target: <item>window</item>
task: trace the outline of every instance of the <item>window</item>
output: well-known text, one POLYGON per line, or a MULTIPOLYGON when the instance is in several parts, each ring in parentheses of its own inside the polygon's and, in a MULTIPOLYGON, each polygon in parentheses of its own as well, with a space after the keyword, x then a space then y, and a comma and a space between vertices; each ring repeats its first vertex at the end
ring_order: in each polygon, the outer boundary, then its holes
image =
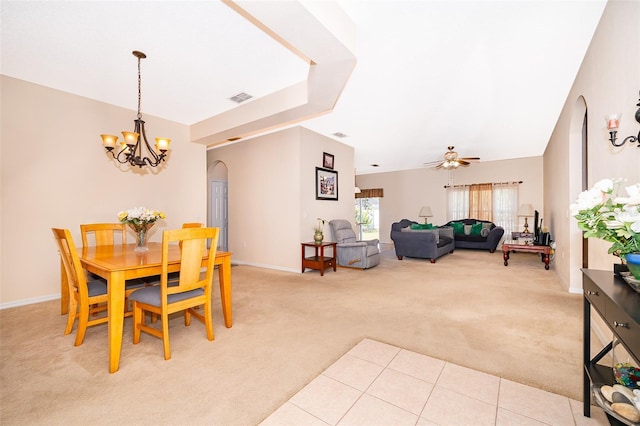
POLYGON ((375 188, 373 189, 361 189, 360 193, 355 194, 355 214, 354 218, 359 234, 358 239, 362 240, 379 239, 379 212, 380 198, 383 197, 383 188, 375 188))
POLYGON ((469 218, 492 221, 497 226, 502 226, 507 236, 513 231, 517 231, 518 221, 517 213, 518 207, 518 194, 519 182, 506 182, 504 183, 460 185, 447 188, 447 221, 469 218))

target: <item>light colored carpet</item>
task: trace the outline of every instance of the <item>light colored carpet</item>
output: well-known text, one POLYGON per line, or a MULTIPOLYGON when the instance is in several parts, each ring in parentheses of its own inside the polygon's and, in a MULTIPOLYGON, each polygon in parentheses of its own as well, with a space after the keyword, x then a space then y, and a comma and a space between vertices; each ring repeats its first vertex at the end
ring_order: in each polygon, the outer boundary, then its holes
POLYGON ((164 361, 161 341, 145 334, 138 346, 131 343, 131 319, 126 319, 120 371, 109 375, 107 367, 107 326, 90 327, 83 346, 73 347, 74 334, 63 336, 65 317, 59 315, 58 300, 0 311, 1 398, 0 419, 2 424, 107 424, 256 425, 365 337, 369 338, 573 398, 581 401, 582 296, 566 293, 553 271, 546 271, 537 254, 513 253, 508 267, 503 267, 502 254, 462 249, 438 259, 436 264, 416 259, 397 260, 392 250, 386 250, 378 267, 364 271, 339 268, 320 277, 318 270, 297 274, 245 266, 233 266, 233 328, 224 328, 218 292, 214 291, 214 312, 215 342, 207 341, 203 325, 196 321, 186 329, 180 317, 170 321, 172 360, 164 361))

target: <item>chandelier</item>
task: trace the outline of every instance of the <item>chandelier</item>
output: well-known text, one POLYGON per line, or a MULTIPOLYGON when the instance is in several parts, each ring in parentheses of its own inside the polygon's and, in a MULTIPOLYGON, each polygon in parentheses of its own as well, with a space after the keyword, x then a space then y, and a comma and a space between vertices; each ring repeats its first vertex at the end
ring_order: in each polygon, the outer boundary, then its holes
POLYGON ((134 132, 122 131, 123 138, 123 142, 118 142, 118 136, 113 135, 101 134, 102 142, 106 152, 110 153, 116 161, 122 164, 128 163, 132 166, 137 166, 140 168, 145 165, 155 167, 165 160, 167 149, 168 151, 171 139, 163 138, 156 138, 155 151, 150 145, 147 140, 145 129, 145 123, 142 119, 141 110, 141 85, 140 60, 146 58, 145 53, 138 51, 133 51, 132 54, 137 57, 138 65, 138 100, 137 119, 134 120, 135 125, 134 132), (143 145, 141 142, 141 137, 150 156, 143 156, 143 145), (119 146, 117 154, 115 150, 117 143, 119 146))

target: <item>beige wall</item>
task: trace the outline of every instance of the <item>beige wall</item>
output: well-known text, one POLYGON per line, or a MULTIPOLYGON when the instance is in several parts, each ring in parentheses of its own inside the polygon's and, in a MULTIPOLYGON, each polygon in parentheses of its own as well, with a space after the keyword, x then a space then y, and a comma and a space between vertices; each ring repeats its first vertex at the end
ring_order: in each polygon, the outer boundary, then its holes
MULTIPOLYGON (((133 130, 135 112, 7 77, 2 75, 1 80, 1 232, 2 255, 1 259, 0 306, 7 307, 14 304, 59 297, 59 258, 51 231, 52 227, 70 228, 77 245, 81 245, 79 227, 81 223, 117 221, 118 211, 140 206, 159 209, 167 213, 167 219, 153 227, 149 239, 160 242, 162 230, 180 227, 184 221, 206 221, 206 164, 205 147, 188 142, 188 126, 144 115, 148 137, 165 136, 173 139, 169 158, 163 170, 153 169, 146 173, 120 168, 104 153, 99 133, 119 134, 121 130, 133 130)), ((135 240, 132 232, 128 240, 135 240)))
MULTIPOLYGON (((313 240, 313 228, 318 222, 315 218, 353 218, 354 205, 353 148, 301 127, 295 127, 231 145, 210 149, 207 154, 209 165, 221 160, 226 165, 228 180, 229 250, 233 252, 234 262, 269 268, 300 272, 300 242, 313 240), (315 200, 315 167, 322 167, 323 151, 335 155, 334 167, 338 172, 338 201, 315 200)), ((327 224, 325 230, 325 240, 331 240, 331 234, 327 224)))
MULTIPOLYGON (((580 269, 582 265, 582 237, 575 220, 569 214, 569 206, 581 191, 581 178, 583 167, 581 159, 581 127, 585 104, 587 111, 588 160, 586 166, 589 187, 599 180, 605 178, 626 178, 629 184, 640 182, 640 150, 636 144, 615 148, 609 143, 604 119, 605 115, 618 112, 623 114, 618 134, 621 138, 638 134, 640 125, 633 118, 637 108, 640 85, 640 56, 637 51, 640 40, 640 1, 609 1, 573 86, 568 96, 544 156, 545 196, 545 215, 551 218, 551 230, 557 242, 556 271, 567 288, 575 293, 582 290, 582 279, 580 269)), ((597 239, 589 239, 589 268, 612 270, 612 264, 619 262, 618 258, 607 254, 609 244, 597 239)))
POLYGON ((434 215, 428 222, 441 225, 447 221, 445 184, 466 184, 495 182, 522 181, 519 193, 519 203, 531 203, 535 209, 543 212, 543 203, 542 156, 519 159, 476 163, 467 168, 461 168, 451 173, 451 179, 448 171, 427 168, 375 174, 359 175, 355 178, 359 188, 384 188, 384 196, 380 201, 380 242, 390 242, 390 231, 392 223, 404 218, 422 222, 418 214, 422 206, 430 206, 434 215))

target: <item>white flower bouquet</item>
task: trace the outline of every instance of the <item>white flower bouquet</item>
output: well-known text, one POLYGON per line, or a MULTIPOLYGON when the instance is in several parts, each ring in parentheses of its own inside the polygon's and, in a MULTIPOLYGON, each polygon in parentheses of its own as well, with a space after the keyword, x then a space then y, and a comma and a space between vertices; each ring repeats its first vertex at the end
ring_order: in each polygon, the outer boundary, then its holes
POLYGON ((578 221, 579 228, 584 231, 584 238, 595 237, 613 243, 607 252, 625 259, 626 255, 633 253, 640 253, 640 183, 625 187, 628 197, 618 197, 618 190, 621 184, 622 180, 603 179, 595 184, 593 188, 581 193, 571 207, 572 214, 578 221))

